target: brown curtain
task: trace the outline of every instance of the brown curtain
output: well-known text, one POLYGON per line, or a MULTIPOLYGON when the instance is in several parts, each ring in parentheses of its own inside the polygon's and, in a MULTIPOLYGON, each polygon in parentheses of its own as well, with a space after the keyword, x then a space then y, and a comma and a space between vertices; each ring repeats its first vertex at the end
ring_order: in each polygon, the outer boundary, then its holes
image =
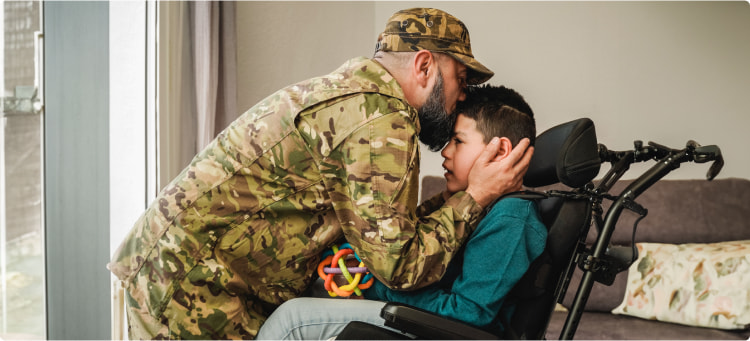
POLYGON ((206 1, 188 2, 191 9, 193 23, 192 40, 194 63, 197 117, 197 137, 196 146, 197 150, 201 150, 220 132, 237 117, 236 102, 236 44, 235 21, 235 3, 230 1, 226 2, 206 1))
POLYGON ((235 3, 231 1, 165 1, 159 3, 159 41, 157 45, 159 65, 158 77, 159 135, 159 189, 163 187, 185 167, 195 155, 201 150, 221 131, 238 116, 236 105, 236 54, 235 3))

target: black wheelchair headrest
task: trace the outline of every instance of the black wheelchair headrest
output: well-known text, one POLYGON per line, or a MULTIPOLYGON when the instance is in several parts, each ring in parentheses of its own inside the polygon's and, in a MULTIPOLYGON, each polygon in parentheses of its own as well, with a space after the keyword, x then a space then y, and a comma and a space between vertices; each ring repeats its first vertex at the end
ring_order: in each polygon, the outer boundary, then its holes
POLYGON ((598 174, 601 166, 595 129, 593 121, 587 118, 582 118, 555 126, 545 131, 538 136, 535 143, 535 150, 530 163, 529 168, 524 178, 524 185, 528 187, 538 187, 550 185, 560 182, 571 188, 578 188, 593 180, 598 174))

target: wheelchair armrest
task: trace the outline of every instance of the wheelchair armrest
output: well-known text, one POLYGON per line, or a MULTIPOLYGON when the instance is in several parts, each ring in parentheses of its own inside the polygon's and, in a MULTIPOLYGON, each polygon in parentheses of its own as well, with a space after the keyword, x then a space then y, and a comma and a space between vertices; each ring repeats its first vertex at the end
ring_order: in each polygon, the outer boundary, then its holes
POLYGON ((404 304, 389 302, 381 309, 381 315, 385 320, 385 325, 392 328, 414 335, 422 339, 439 339, 443 340, 452 339, 475 339, 482 340, 499 339, 499 337, 481 329, 471 326, 459 321, 439 316, 430 312, 404 304))

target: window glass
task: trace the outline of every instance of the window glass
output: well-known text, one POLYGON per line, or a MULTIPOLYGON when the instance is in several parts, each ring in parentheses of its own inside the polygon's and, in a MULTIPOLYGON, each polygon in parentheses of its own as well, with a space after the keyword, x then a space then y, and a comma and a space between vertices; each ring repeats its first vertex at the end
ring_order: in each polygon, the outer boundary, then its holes
POLYGON ((0 273, 0 339, 45 339, 44 270, 42 204, 42 142, 43 112, 41 87, 42 43, 40 1, 4 1, 2 15, 2 44, 4 48, 0 61, 2 77, 2 125, 0 131, 0 273))

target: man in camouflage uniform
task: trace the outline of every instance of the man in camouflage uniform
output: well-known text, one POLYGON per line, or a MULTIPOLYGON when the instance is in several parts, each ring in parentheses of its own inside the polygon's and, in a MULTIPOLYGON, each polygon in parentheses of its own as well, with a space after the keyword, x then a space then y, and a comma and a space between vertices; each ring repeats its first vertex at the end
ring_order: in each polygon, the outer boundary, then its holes
POLYGON ((525 143, 508 162, 491 162, 496 149, 490 148, 474 168, 474 180, 466 191, 455 194, 439 211, 419 218, 416 213, 420 153, 417 135, 434 148, 440 148, 447 140, 437 131, 451 130, 449 114, 463 95, 465 83, 482 83, 493 74, 473 58, 465 25, 449 14, 435 9, 414 9, 396 12, 379 38, 375 59, 354 58, 329 75, 301 82, 274 93, 243 114, 192 160, 191 164, 166 187, 136 223, 108 266, 125 286, 130 338, 175 338, 226 339, 253 338, 266 317, 282 302, 302 294, 311 282, 322 252, 345 237, 379 280, 395 289, 415 289, 439 280, 452 256, 476 225, 483 206, 519 183, 533 151, 525 143), (517 174, 500 179, 492 175, 506 173, 517 174))

